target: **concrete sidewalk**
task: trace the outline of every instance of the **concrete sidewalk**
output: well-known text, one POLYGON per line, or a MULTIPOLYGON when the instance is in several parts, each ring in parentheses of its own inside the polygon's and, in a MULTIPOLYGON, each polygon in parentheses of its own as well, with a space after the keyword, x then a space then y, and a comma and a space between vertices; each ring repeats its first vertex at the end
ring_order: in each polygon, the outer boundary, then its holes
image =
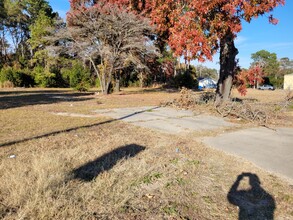
POLYGON ((226 127, 234 126, 235 125, 226 121, 222 118, 206 115, 194 115, 193 111, 183 110, 178 110, 171 108, 151 106, 146 107, 125 108, 117 109, 99 110, 95 111, 95 113, 124 121, 139 126, 153 129, 162 132, 174 134, 184 133, 189 132, 196 131, 209 130, 213 130, 226 127))
POLYGON ((203 143, 214 148, 242 157, 254 163, 260 167, 272 172, 278 173, 285 177, 290 178, 293 183, 293 128, 278 128, 274 130, 262 127, 258 128, 254 128, 246 129, 234 132, 222 134, 216 137, 209 137, 203 139, 203 143))
MULTIPOLYGON (((222 151, 242 157, 269 171, 277 173, 293 182, 293 128, 279 128, 275 130, 261 127, 257 128, 253 128, 227 133, 214 137, 207 137, 202 139, 203 143, 209 146, 222 151)), ((151 106, 146 107, 141 107, 117 109, 99 110, 95 111, 96 114, 106 116, 127 122, 135 125, 152 129, 162 132, 173 134, 187 133, 193 131, 214 130, 236 125, 226 121, 222 118, 206 115, 194 115, 193 111, 179 110, 170 108, 151 106)))

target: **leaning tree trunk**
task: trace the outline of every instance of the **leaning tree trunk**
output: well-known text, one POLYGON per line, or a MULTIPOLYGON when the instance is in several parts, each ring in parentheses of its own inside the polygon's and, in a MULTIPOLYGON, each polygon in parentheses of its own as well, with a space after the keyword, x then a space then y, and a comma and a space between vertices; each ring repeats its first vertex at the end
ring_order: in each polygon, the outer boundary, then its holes
POLYGON ((120 84, 121 72, 122 72, 120 69, 118 73, 117 71, 114 75, 116 76, 114 77, 115 83, 115 87, 114 91, 117 93, 120 92, 120 84))
POLYGON ((237 63, 236 58, 235 60, 237 53, 238 55, 238 51, 234 44, 234 38, 233 34, 230 30, 220 41, 220 74, 219 79, 217 84, 216 97, 215 104, 216 106, 220 106, 221 104, 229 99, 231 91, 233 78, 236 71, 237 63))
POLYGON ((113 86, 112 82, 113 72, 113 65, 109 68, 111 69, 105 69, 104 75, 105 74, 106 85, 105 89, 104 94, 107 95, 113 92, 113 86), (107 75, 106 73, 107 70, 107 75))

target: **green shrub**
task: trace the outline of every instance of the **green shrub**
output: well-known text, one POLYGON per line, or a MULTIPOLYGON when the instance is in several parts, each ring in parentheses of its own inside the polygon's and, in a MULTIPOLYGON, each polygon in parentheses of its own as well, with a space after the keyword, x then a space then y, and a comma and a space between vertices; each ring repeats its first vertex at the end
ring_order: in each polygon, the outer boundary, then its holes
POLYGON ((101 84, 99 79, 98 76, 95 80, 95 86, 96 88, 100 88, 101 84))
POLYGON ((70 80, 71 68, 69 68, 65 67, 67 68, 62 68, 61 70, 61 74, 63 79, 68 86, 70 87, 70 80))
POLYGON ((129 82, 128 86, 131 87, 140 87, 140 81, 138 80, 134 81, 129 81, 129 82))
POLYGON ((197 88, 197 80, 193 78, 194 77, 190 74, 185 72, 182 74, 178 74, 180 75, 175 76, 174 81, 174 87, 179 88, 180 88, 184 87, 189 89, 196 88, 197 88))
POLYGON ((56 83, 55 76, 55 74, 49 71, 41 66, 36 66, 33 70, 34 79, 37 85, 41 87, 47 88, 48 87, 54 87, 56 83))
POLYGON ((281 77, 270 76, 269 79, 269 84, 271 84, 276 88, 283 88, 284 78, 283 76, 281 77))
POLYGON ((3 67, 5 68, 1 69, 0 76, 0 82, 4 83, 5 81, 9 81, 13 83, 14 83, 13 71, 12 67, 3 67))
POLYGON ((60 68, 56 67, 57 66, 53 66, 50 68, 50 72, 54 74, 55 75, 54 80, 54 84, 52 86, 60 88, 68 88, 70 84, 69 85, 70 81, 69 83, 69 77, 64 76, 61 71, 60 68))
POLYGON ((71 69, 67 68, 62 69, 61 73, 62 71, 63 78, 68 79, 69 77, 69 83, 70 87, 75 89, 79 91, 86 91, 90 88, 91 84, 90 71, 83 67, 83 65, 79 63, 74 63, 71 69))
POLYGON ((12 86, 21 87, 30 87, 34 85, 34 81, 32 76, 30 75, 28 70, 23 69, 19 69, 11 67, 5 67, 1 69, 0 74, 0 81, 1 83, 8 82, 8 81, 12 83, 14 85, 12 86))

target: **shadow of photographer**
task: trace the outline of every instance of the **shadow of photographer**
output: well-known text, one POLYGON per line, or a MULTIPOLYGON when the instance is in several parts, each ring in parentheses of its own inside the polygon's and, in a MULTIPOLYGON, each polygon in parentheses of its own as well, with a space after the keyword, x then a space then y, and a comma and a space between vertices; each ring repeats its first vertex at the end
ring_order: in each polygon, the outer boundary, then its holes
POLYGON ((255 220, 259 219, 274 220, 274 211, 276 207, 274 198, 267 192, 261 187, 261 183, 258 176, 256 174, 248 173, 243 173, 238 176, 236 180, 232 186, 227 196, 229 202, 234 205, 239 207, 239 220, 255 220), (249 186, 248 189, 238 189, 242 182, 244 182, 248 177, 248 182, 249 186))

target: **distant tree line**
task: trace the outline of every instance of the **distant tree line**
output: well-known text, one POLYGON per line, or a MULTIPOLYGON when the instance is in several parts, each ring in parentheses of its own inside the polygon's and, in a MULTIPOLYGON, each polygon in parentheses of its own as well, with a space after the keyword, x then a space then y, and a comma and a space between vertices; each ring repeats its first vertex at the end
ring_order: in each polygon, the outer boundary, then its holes
POLYGON ((287 57, 282 58, 278 59, 276 53, 272 53, 266 50, 261 50, 251 54, 251 58, 253 61, 248 69, 239 69, 236 78, 236 84, 239 92, 244 95, 246 94, 246 88, 249 87, 257 88, 261 84, 270 84, 277 88, 283 88, 284 80, 284 75, 293 73, 293 60, 291 60, 287 57))
MULTIPOLYGON (((270 12, 276 7, 284 4, 285 0, 263 0, 260 5, 257 1, 234 1, 208 0, 196 1, 128 0, 70 0, 70 9, 64 22, 45 0, 0 0, 0 57, 1 65, 0 80, 1 86, 13 86, 73 87, 79 90, 85 90, 89 87, 95 85, 99 86, 103 93, 107 94, 124 86, 134 85, 145 86, 158 83, 168 83, 176 87, 184 86, 191 87, 196 87, 196 78, 206 76, 218 78, 216 101, 217 105, 229 98, 232 82, 239 70, 236 57, 238 51, 234 44, 235 37, 241 30, 242 21, 251 21, 251 19, 270 12), (216 51, 220 52, 220 66, 219 77, 215 71, 201 66, 195 67, 190 65, 190 61, 195 59, 200 61, 211 60, 216 51), (186 61, 183 66, 179 61, 181 56, 186 61)), ((276 19, 269 15, 269 22, 273 24, 278 23, 276 19)), ((242 77, 243 82, 238 84, 244 86, 246 77, 242 77)), ((261 68, 267 68, 264 64, 261 68)))
POLYGON ((253 61, 250 66, 260 66, 263 70, 264 76, 263 74, 264 82, 264 83, 269 84, 271 84, 278 88, 282 88, 283 86, 284 79, 284 75, 288 74, 293 73, 293 60, 291 60, 287 57, 285 57, 278 59, 276 53, 272 53, 266 50, 261 50, 254 53, 250 56, 253 61))
POLYGON ((158 54, 151 45, 152 28, 148 22, 118 8, 107 6, 108 13, 98 13, 103 8, 94 8, 86 13, 69 17, 67 25, 45 0, 0 0, 0 87, 22 86, 63 87, 73 87, 82 91, 92 86, 100 86, 106 93, 110 92, 115 79, 118 91, 120 86, 139 85, 143 86, 167 81, 168 76, 162 70, 158 54))
POLYGON ((166 84, 170 86, 196 88, 196 77, 210 77, 217 78, 217 73, 215 69, 210 69, 201 65, 197 66, 179 64, 166 44, 159 49, 156 33, 149 20, 141 17, 122 8, 113 6, 113 4, 95 4, 100 7, 91 7, 87 10, 81 11, 75 9, 73 0, 66 24, 45 0, 0 0, 0 87, 30 87, 34 86, 47 87, 71 87, 81 90, 85 90, 92 86, 99 86, 104 93, 109 93, 113 90, 119 90, 120 86, 149 86, 153 84, 166 84))

